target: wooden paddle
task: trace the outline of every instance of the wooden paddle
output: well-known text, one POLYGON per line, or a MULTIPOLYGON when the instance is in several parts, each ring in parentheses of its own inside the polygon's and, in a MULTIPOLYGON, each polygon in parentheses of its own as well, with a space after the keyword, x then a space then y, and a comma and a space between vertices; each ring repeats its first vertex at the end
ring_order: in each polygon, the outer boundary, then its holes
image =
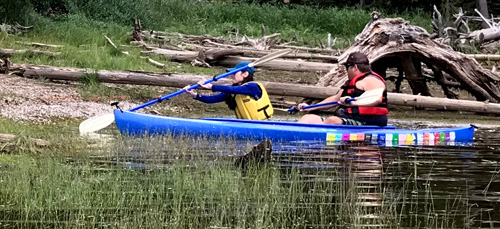
MULTIPOLYGON (((364 92, 363 94, 358 97, 351 98, 347 99, 346 100, 347 103, 354 101, 358 101, 358 105, 366 105, 371 104, 375 102, 382 97, 383 93, 385 89, 383 88, 377 88, 379 89, 375 89, 364 92)), ((332 102, 315 104, 303 107, 302 106, 302 110, 305 110, 317 107, 319 107, 331 105, 335 105, 339 103, 339 101, 334 101, 332 102)), ((290 114, 294 114, 300 111, 297 107, 293 107, 287 110, 290 114)))
MULTIPOLYGON (((84 133, 97 131, 106 127, 113 123, 115 118, 114 114, 110 113, 104 115, 92 117, 84 121, 79 125, 79 129, 80 133, 84 133)), ((216 76, 212 79, 205 81, 204 84, 210 83, 217 80, 247 69, 248 68, 256 66, 263 63, 279 57, 288 53, 292 51, 291 49, 285 49, 267 55, 258 59, 251 63, 247 65, 230 71, 220 75, 216 76)), ((181 94, 186 91, 183 89, 176 92, 169 94, 157 99, 155 99, 131 109, 128 111, 135 111, 154 104, 173 97, 181 94)), ((188 90, 192 90, 197 88, 201 85, 197 84, 189 86, 188 90)))

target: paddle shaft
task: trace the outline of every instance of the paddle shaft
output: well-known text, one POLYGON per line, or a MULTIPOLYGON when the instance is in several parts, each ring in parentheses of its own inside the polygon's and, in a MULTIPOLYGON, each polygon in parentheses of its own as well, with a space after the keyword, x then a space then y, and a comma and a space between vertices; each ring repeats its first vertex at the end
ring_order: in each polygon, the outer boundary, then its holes
MULTIPOLYGON (((128 110, 132 112, 143 108, 160 102, 184 93, 186 91, 183 89, 156 99, 152 100, 148 102, 128 110)), ((249 65, 244 66, 230 71, 220 75, 216 76, 212 79, 206 81, 202 84, 207 84, 216 81, 220 79, 236 73, 240 71, 246 70, 247 68, 252 67, 250 63, 249 65)), ((189 86, 188 90, 192 90, 197 88, 201 85, 197 84, 196 84, 189 86)))
MULTIPOLYGON (((317 107, 319 107, 331 105, 335 105, 339 103, 339 101, 332 101, 334 102, 323 103, 315 104, 302 107, 302 110, 305 110, 317 107)), ((288 109, 288 112, 296 112, 300 110, 296 107, 291 107, 293 108, 288 109)), ((346 103, 348 103, 356 100, 356 98, 348 98, 350 99, 346 99, 346 103)))
MULTIPOLYGON (((302 107, 303 110, 311 109, 312 108, 326 106, 331 105, 335 105, 339 103, 339 101, 332 101, 334 102, 323 103, 315 104, 307 106, 302 107)), ((346 103, 349 103, 356 100, 356 98, 350 98, 345 100, 346 103)))

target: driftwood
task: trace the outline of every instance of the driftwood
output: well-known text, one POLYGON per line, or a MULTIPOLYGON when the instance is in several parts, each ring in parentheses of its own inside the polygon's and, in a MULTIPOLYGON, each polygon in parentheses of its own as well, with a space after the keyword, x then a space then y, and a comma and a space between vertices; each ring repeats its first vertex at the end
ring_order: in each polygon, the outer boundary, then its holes
POLYGON ((150 39, 164 41, 168 41, 172 39, 178 39, 185 40, 191 43, 201 44, 204 40, 210 40, 214 42, 220 43, 224 43, 226 42, 223 38, 219 37, 213 37, 209 35, 195 35, 183 34, 175 32, 152 31, 151 31, 142 31, 142 37, 145 39, 150 39))
POLYGON ((44 55, 48 56, 53 57, 60 55, 60 53, 59 52, 55 52, 36 50, 31 50, 25 49, 21 50, 7 49, 1 49, 0 47, 0 71, 7 73, 5 74, 9 73, 12 63, 9 58, 13 55, 15 54, 19 54, 26 53, 37 55, 44 55))
POLYGON ((489 19, 482 14, 488 16, 486 11, 482 13, 476 9, 474 10, 480 17, 474 17, 474 21, 478 19, 483 22, 483 29, 474 31, 471 32, 467 22, 473 18, 469 16, 466 16, 461 8, 459 9, 459 13, 455 15, 455 21, 449 25, 444 25, 441 15, 436 6, 434 6, 432 25, 434 33, 435 33, 436 41, 464 50, 469 50, 473 51, 479 48, 485 51, 491 52, 492 50, 486 48, 483 44, 492 41, 500 40, 500 23, 495 22, 495 19, 489 19))
POLYGON ((471 32, 468 36, 468 37, 473 39, 477 44, 481 44, 485 42, 492 41, 500 39, 500 27, 490 27, 492 28, 483 29, 471 32))
MULTIPOLYGON (((268 50, 273 48, 278 49, 290 48, 310 53, 318 53, 334 55, 339 55, 342 51, 342 50, 327 48, 315 48, 296 46, 292 46, 287 43, 279 43, 275 38, 281 34, 277 33, 265 36, 265 29, 263 26, 262 31, 262 38, 258 39, 245 36, 244 35, 240 41, 228 40, 224 39, 221 37, 214 37, 207 35, 190 35, 173 32, 153 31, 141 31, 140 34, 141 39, 152 41, 159 44, 162 47, 169 46, 169 49, 176 50, 180 50, 177 46, 202 45, 205 47, 230 48, 237 47, 241 49, 249 48, 242 45, 247 45, 254 50, 268 50), (173 44, 177 41, 179 45, 173 44)), ((138 41, 136 33, 141 30, 140 23, 136 21, 134 24, 134 30, 132 33, 132 41, 138 41)), ((332 46, 331 36, 329 33, 328 38, 328 47, 332 46)), ((332 40, 335 42, 336 38, 332 40)))
POLYGON ((113 42, 110 38, 105 35, 104 36, 105 38, 110 45, 116 50, 121 52, 122 54, 126 55, 130 55, 127 51, 123 51, 118 48, 113 42))
MULTIPOLYGON (((500 102, 500 75, 494 73, 490 70, 482 67, 478 62, 461 53, 456 52, 448 46, 438 43, 430 39, 430 35, 422 28, 412 25, 400 18, 389 18, 381 19, 379 14, 374 12, 370 21, 356 38, 355 44, 338 57, 340 63, 345 62, 349 54, 356 51, 365 53, 371 62, 373 70, 383 76, 387 75, 386 70, 391 67, 399 67, 404 69, 405 76, 412 87, 413 94, 429 94, 425 79, 421 72, 421 63, 431 66, 438 71, 449 74, 454 80, 460 83, 460 88, 469 92, 481 101, 500 102)), ((345 68, 341 65, 336 65, 331 71, 319 80, 318 86, 339 86, 347 80, 347 74, 345 68)))
POLYGON ((5 32, 9 34, 13 34, 18 35, 25 33, 26 33, 30 30, 33 29, 33 26, 23 26, 19 24, 16 23, 15 25, 4 24, 0 24, 0 32, 5 32))
MULTIPOLYGON (((453 111, 465 111, 494 114, 500 114, 500 104, 465 100, 456 100, 395 93, 388 93, 388 103, 392 106, 406 106, 437 109, 453 111)), ((203 79, 211 78, 211 76, 207 76, 184 74, 164 74, 145 72, 115 71, 98 71, 97 74, 100 81, 109 83, 126 84, 149 85, 175 87, 179 88, 196 83, 203 79)), ((305 97, 310 98, 323 99, 338 92, 339 87, 330 87, 270 82, 262 82, 270 95, 305 97)), ((80 81, 85 74, 94 72, 88 72, 84 69, 51 67, 47 66, 23 65, 14 65, 24 77, 35 78, 42 76, 49 79, 58 80, 80 81)), ((215 83, 222 84, 230 84, 230 80, 226 79, 222 79, 215 83)))
MULTIPOLYGON (((276 50, 256 50, 252 48, 235 46, 231 45, 213 45, 214 48, 204 45, 184 44, 185 48, 190 51, 196 51, 213 52, 213 50, 233 50, 233 53, 236 49, 243 57, 254 57, 259 58, 275 51, 276 50)), ((337 63, 338 57, 329 55, 301 52, 293 52, 282 56, 279 58, 288 59, 303 59, 313 61, 320 61, 330 63, 337 63)), ((147 46, 143 48, 150 50, 153 48, 147 46)))
MULTIPOLYGON (((210 64, 216 63, 223 66, 232 66, 241 61, 253 62, 258 58, 253 58, 227 55, 232 54, 236 55, 241 54, 242 51, 226 49, 214 49, 200 52, 188 51, 179 51, 164 49, 154 48, 149 51, 142 51, 143 54, 150 55, 152 54, 159 55, 169 58, 170 60, 182 62, 192 62, 195 60, 210 64)), ((315 72, 319 71, 326 72, 330 70, 335 64, 312 62, 284 60, 280 59, 276 59, 259 65, 261 67, 275 70, 298 71, 304 72, 311 71, 315 72)))
POLYGON ((140 20, 140 19, 135 18, 133 27, 134 29, 132 33, 131 40, 132 41, 143 41, 142 36, 142 26, 140 20))
POLYGON ((246 36, 244 36, 242 41, 238 43, 234 44, 237 45, 247 44, 249 45, 257 50, 269 50, 272 45, 274 42, 274 38, 281 35, 278 33, 276 33, 268 36, 264 36, 260 39, 251 39, 246 36))
MULTIPOLYGON (((16 135, 10 134, 4 134, 0 133, 0 142, 10 142, 16 139, 17 137, 16 135)), ((33 142, 36 146, 41 147, 49 146, 51 144, 47 141, 42 139, 29 138, 29 140, 33 142)))
POLYGON ((63 47, 62 45, 58 45, 48 44, 33 42, 22 42, 16 41, 16 43, 26 45, 35 47, 40 48, 59 48, 63 47))
POLYGON ((24 49, 20 50, 8 49, 0 49, 0 58, 8 58, 15 54, 19 54, 28 53, 38 55, 44 55, 52 57, 55 57, 61 55, 61 53, 57 52, 44 51, 40 50, 36 50, 24 49))
POLYGON ((469 58, 471 58, 475 59, 479 61, 500 61, 500 55, 486 54, 469 54, 465 55, 469 58))
POLYGON ((144 57, 140 57, 143 59, 147 59, 148 62, 153 65, 160 68, 165 68, 166 66, 165 64, 161 63, 150 58, 144 57))

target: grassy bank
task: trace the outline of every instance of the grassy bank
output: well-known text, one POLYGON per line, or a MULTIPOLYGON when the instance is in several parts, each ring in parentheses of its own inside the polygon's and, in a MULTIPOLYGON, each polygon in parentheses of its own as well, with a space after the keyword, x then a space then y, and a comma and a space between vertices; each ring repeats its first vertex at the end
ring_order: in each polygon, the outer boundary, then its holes
MULTIPOLYGON (((50 50, 61 52, 59 57, 38 57, 27 54, 13 57, 14 62, 85 68, 115 70, 135 70, 214 74, 214 69, 194 68, 186 64, 171 63, 160 58, 153 58, 167 65, 165 69, 157 69, 144 60, 139 58, 140 49, 128 47, 133 19, 136 17, 140 19, 145 30, 157 30, 190 34, 205 34, 228 37, 236 32, 251 37, 260 37, 262 24, 266 27, 267 34, 281 32, 280 38, 291 41, 296 45, 318 46, 326 43, 327 34, 331 33, 333 38, 338 38, 334 48, 344 48, 349 46, 368 21, 370 12, 361 10, 330 8, 324 9, 302 6, 279 6, 215 2, 200 2, 176 0, 163 1, 155 0, 142 0, 133 2, 125 1, 68 1, 69 13, 51 17, 42 16, 33 10, 23 8, 26 13, 10 18, 27 25, 35 26, 33 31, 24 36, 14 36, 0 35, 0 47, 7 48, 23 49, 27 47, 19 42, 35 42, 62 45, 62 48, 50 50), (109 36, 121 49, 131 52, 130 56, 122 55, 111 47, 102 34, 109 36)), ((423 12, 417 11, 398 15, 385 15, 389 17, 402 17, 417 25, 430 29, 430 16, 423 12)))
MULTIPOLYGON (((452 227, 459 223, 441 220, 434 209, 432 196, 425 200, 429 207, 423 211, 429 217, 423 222, 416 201, 411 193, 431 191, 420 186, 409 187, 408 177, 390 187, 383 186, 380 177, 370 177, 363 183, 367 173, 356 173, 349 161, 341 161, 343 166, 331 170, 281 169, 277 166, 250 167, 246 172, 235 168, 232 163, 236 154, 248 151, 248 147, 241 147, 230 141, 219 141, 215 144, 208 139, 158 138, 126 139, 118 136, 106 142, 78 137, 77 127, 81 120, 55 120, 49 125, 21 123, 0 119, 1 132, 19 135, 17 142, 0 144, 0 227, 61 227, 192 228, 224 227, 243 228, 361 227, 368 226, 393 227, 452 227), (53 143, 48 147, 38 148, 30 143, 29 138, 41 138, 53 143)), ((222 69, 194 68, 186 64, 179 64, 156 58, 168 66, 164 69, 158 70, 139 57, 139 49, 127 47, 132 18, 139 15, 146 29, 164 30, 193 34, 209 34, 213 36, 228 36, 229 32, 238 29, 239 33, 255 37, 260 36, 260 26, 265 24, 268 33, 281 32, 284 39, 297 38, 297 45, 315 45, 329 33, 339 38, 338 48, 346 47, 367 22, 369 12, 346 9, 318 9, 310 7, 297 7, 218 3, 196 3, 188 1, 91 1, 72 1, 70 14, 50 19, 28 12, 22 24, 35 25, 35 30, 24 36, 0 35, 0 47, 21 49, 27 47, 20 42, 37 42, 62 45, 62 48, 50 50, 61 52, 60 56, 50 58, 28 55, 20 55, 13 58, 13 62, 98 69, 179 72, 214 75, 222 69), (131 52, 130 56, 122 55, 107 44, 102 34, 107 34, 120 48, 131 52)), ((115 96, 124 94, 123 90, 109 89, 89 78, 82 85, 82 95, 94 95, 115 96)), ((400 15, 415 24, 427 25, 431 20, 421 12, 400 15)), ((158 92, 142 91, 140 96, 126 91, 129 96, 145 102, 158 92)), ((466 212, 458 199, 444 214, 453 214, 457 209, 466 212)), ((199 110, 209 107, 188 103, 178 103, 199 110)), ((196 116, 201 114, 186 113, 182 115, 196 116)), ((387 167, 385 173, 392 174, 387 167)), ((332 159, 327 162, 338 163, 332 159)))
MULTIPOLYGON (((70 158, 41 155, 36 156, 14 155, 0 163, 0 227, 66 227, 193 228, 224 227, 239 228, 302 228, 361 227, 377 225, 381 227, 422 226, 431 227, 460 225, 462 221, 455 221, 449 217, 455 210, 466 211, 459 198, 443 212, 427 207, 419 213, 415 211, 419 206, 409 193, 431 194, 430 189, 408 182, 413 179, 411 175, 401 182, 384 184, 379 164, 353 160, 343 161, 343 166, 330 169, 281 169, 274 165, 250 166, 248 170, 241 170, 233 167, 233 156, 248 150, 248 146, 240 145, 230 140, 209 145, 210 139, 173 138, 168 136, 159 138, 118 138, 98 156, 75 156, 70 158)), ((397 172, 398 166, 383 169, 388 173, 397 172)), ((432 205, 434 201, 429 194, 429 199, 419 200, 432 205)), ((324 161, 325 165, 334 165, 337 161, 324 161)))

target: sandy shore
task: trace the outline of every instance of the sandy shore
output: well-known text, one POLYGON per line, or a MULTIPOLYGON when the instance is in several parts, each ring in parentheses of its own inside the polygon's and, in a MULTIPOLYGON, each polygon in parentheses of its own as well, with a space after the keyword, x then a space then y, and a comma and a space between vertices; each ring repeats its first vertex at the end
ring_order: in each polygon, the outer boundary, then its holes
MULTIPOLYGON (((78 82, 60 82, 56 83, 47 81, 41 81, 9 75, 0 75, 0 115, 6 118, 10 118, 16 121, 50 122, 51 119, 58 118, 79 118, 83 119, 94 116, 111 112, 113 108, 108 104, 113 101, 103 101, 97 102, 85 100, 78 95, 78 82)), ((126 110, 137 105, 126 101, 120 101, 120 106, 126 110)))

